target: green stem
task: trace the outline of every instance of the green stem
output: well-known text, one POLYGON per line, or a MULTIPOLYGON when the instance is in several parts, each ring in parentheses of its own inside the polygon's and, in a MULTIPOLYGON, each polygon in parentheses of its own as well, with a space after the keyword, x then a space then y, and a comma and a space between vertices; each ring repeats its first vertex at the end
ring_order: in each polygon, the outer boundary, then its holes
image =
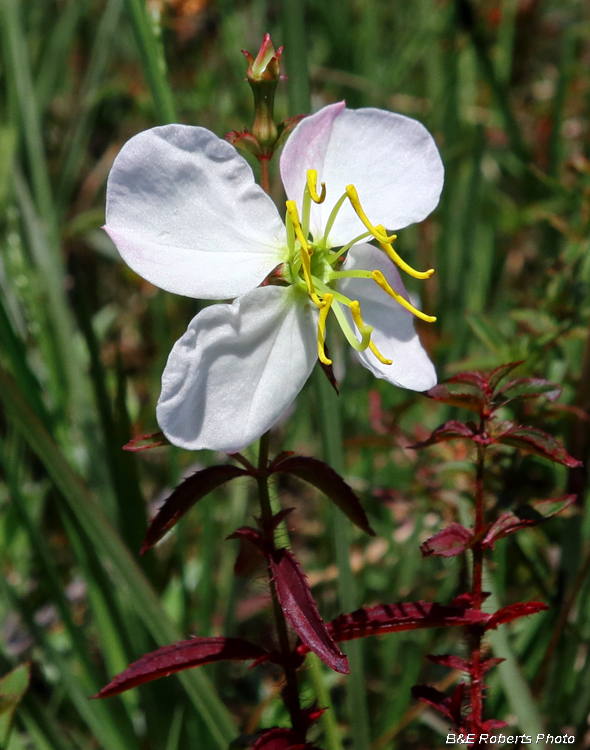
MULTIPOLYGON (((340 403, 331 385, 320 368, 316 368, 314 374, 317 393, 320 406, 321 432, 324 458, 338 474, 344 474, 345 460, 342 433, 340 403)), ((345 650, 349 660, 350 674, 347 683, 347 705, 355 750, 364 750, 370 746, 369 722, 362 651, 362 642, 357 640, 346 644, 345 650)), ((356 585, 350 565, 350 526, 348 521, 337 508, 332 507, 330 523, 333 533, 338 571, 339 595, 342 609, 346 612, 351 612, 358 608, 356 585)))
MULTIPOLYGON (((275 583, 269 567, 269 583, 275 620, 286 683, 283 693, 283 700, 290 715, 293 728, 304 736, 306 732, 304 719, 300 704, 298 683, 295 669, 293 665, 286 619, 278 598, 275 583)), ((274 531, 271 531, 273 514, 270 499, 266 469, 268 464, 269 442, 270 432, 266 432, 260 439, 259 448, 258 468, 260 473, 257 479, 258 491, 261 509, 262 525, 264 531, 267 535, 273 552, 275 548, 274 539, 274 531)))

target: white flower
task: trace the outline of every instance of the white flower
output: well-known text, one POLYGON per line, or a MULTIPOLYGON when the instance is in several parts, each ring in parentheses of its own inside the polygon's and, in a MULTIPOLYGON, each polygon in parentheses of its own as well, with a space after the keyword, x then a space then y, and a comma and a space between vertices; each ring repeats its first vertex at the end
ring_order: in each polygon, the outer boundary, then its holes
POLYGON ((233 303, 209 306, 197 315, 171 352, 163 376, 156 418, 169 441, 187 449, 241 450, 271 428, 295 399, 319 358, 329 363, 324 351, 325 320, 331 310, 364 365, 377 376, 404 388, 422 391, 436 384, 436 374, 413 328, 413 314, 433 320, 413 309, 393 261, 420 279, 431 274, 413 272, 396 254, 384 229, 397 230, 425 218, 437 206, 443 182, 443 167, 436 145, 427 130, 413 119, 377 109, 346 110, 343 102, 326 107, 300 122, 288 139, 279 164, 288 199, 286 224, 269 196, 256 184, 250 167, 232 146, 204 128, 177 125, 158 127, 136 135, 120 151, 108 179, 106 229, 129 266, 147 280, 167 291, 200 299, 235 299, 233 303), (362 241, 376 238, 382 249, 362 241), (317 195, 317 176, 322 180, 322 195, 317 195))

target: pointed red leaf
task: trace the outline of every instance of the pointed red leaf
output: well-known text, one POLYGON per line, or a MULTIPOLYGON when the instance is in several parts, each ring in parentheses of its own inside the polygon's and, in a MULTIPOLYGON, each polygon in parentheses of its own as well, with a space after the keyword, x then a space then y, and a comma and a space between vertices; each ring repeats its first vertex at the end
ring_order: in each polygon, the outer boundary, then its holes
POLYGON ((454 522, 450 526, 443 529, 436 534, 425 541, 420 547, 421 552, 424 557, 433 556, 452 557, 460 554, 467 549, 472 539, 472 533, 459 523, 454 522))
POLYGON ((539 602, 519 602, 502 608, 490 617, 485 626, 486 630, 494 629, 500 625, 504 624, 519 618, 535 614, 549 609, 546 604, 539 602))
POLYGON ((286 549, 274 550, 270 558, 270 565, 280 605, 288 620, 305 645, 322 659, 328 666, 336 671, 347 674, 349 670, 347 658, 340 650, 334 641, 320 615, 313 597, 306 577, 292 553, 286 549))
POLYGON ((537 428, 512 425, 503 422, 501 431, 493 435, 493 442, 509 445, 557 463, 563 464, 569 468, 581 467, 581 462, 569 455, 561 443, 549 434, 537 428))
POLYGON ((239 550, 234 567, 234 574, 238 577, 245 577, 251 574, 264 563, 266 562, 266 558, 259 546, 254 544, 245 536, 239 536, 239 550))
POLYGON ((463 671, 469 673, 471 672, 471 666, 469 662, 459 657, 452 655, 427 655, 427 658, 432 662, 449 668, 463 671))
POLYGON ((138 452, 165 445, 171 445, 162 432, 155 432, 153 433, 139 436, 131 440, 123 446, 123 450, 131 452, 138 452), (151 440, 155 438, 157 440, 151 440))
POLYGON ((314 458, 301 456, 290 456, 272 465, 272 472, 285 473, 296 476, 315 487, 322 492, 339 507, 342 512, 355 524, 369 535, 375 536, 375 532, 371 528, 365 512, 358 498, 349 485, 343 480, 341 476, 325 463, 314 458))
POLYGON ((481 732, 488 732, 504 728, 510 726, 507 722, 500 720, 493 719, 489 719, 482 724, 481 728, 481 732))
POLYGON ((486 407, 486 401, 481 395, 465 392, 454 392, 442 383, 426 391, 426 395, 433 400, 452 406, 460 407, 479 414, 486 407))
POLYGON ((438 443, 443 442, 457 438, 462 438, 473 439, 474 435, 473 429, 468 425, 456 420, 452 420, 445 423, 434 430, 428 439, 407 447, 414 449, 420 449, 438 443))
MULTIPOLYGON (((336 642, 341 642, 381 634, 433 627, 460 626, 486 623, 490 616, 479 611, 456 606, 449 606, 428 602, 417 602, 415 603, 381 604, 368 608, 362 608, 352 613, 340 615, 329 623, 327 627, 336 642)), ((299 651, 305 653, 307 649, 299 646, 299 651)))
POLYGON ((197 472, 181 483, 166 500, 148 529, 140 554, 144 554, 166 534, 192 506, 212 491, 225 483, 238 477, 249 476, 248 472, 238 467, 230 465, 220 465, 207 468, 197 472))
POLYGON ((511 372, 519 366, 524 363, 525 360, 522 360, 502 365, 493 370, 488 377, 488 386, 490 390, 495 391, 500 382, 511 372))
POLYGON ((285 728, 274 727, 265 731, 256 741, 252 746, 252 750, 289 750, 296 747, 306 745, 303 739, 298 733, 291 729, 285 728))
POLYGON ((456 725, 461 725, 462 719, 461 712, 462 714, 462 705, 466 684, 461 681, 456 687, 451 697, 449 704, 449 712, 456 725))
POLYGON ((495 542, 524 528, 539 524, 558 514, 576 502, 576 495, 567 495, 560 498, 536 501, 528 505, 519 506, 515 510, 502 514, 489 529, 483 541, 484 546, 492 548, 495 542))
POLYGON ((562 392, 562 388, 558 385, 542 378, 519 378, 504 385, 498 392, 504 403, 519 399, 532 398, 543 396, 550 401, 556 401, 560 396, 562 392))
POLYGON ((187 669, 222 660, 248 660, 259 659, 267 654, 266 650, 241 638, 206 637, 189 639, 165 646, 143 656, 118 675, 93 698, 104 698, 113 696, 147 682, 187 669))
POLYGON ((244 539, 259 549, 266 555, 270 555, 270 548, 260 531, 252 527, 245 526, 239 528, 232 534, 227 537, 227 539, 244 539))
POLYGON ((430 705, 457 725, 461 727, 461 706, 466 683, 459 683, 451 697, 432 687, 420 685, 413 686, 411 690, 413 697, 430 705))
POLYGON ((457 374, 449 378, 446 382, 456 384, 473 386, 481 391, 483 395, 488 389, 488 383, 486 377, 480 373, 475 371, 465 371, 457 374))
POLYGON ((295 509, 293 506, 288 508, 284 509, 273 515, 266 529, 264 527, 263 519, 258 517, 255 519, 258 525, 261 530, 271 533, 275 531, 283 520, 289 516, 295 509))
POLYGON ((484 674, 496 666, 497 666, 506 660, 503 658, 489 658, 481 663, 481 669, 483 674, 484 674))

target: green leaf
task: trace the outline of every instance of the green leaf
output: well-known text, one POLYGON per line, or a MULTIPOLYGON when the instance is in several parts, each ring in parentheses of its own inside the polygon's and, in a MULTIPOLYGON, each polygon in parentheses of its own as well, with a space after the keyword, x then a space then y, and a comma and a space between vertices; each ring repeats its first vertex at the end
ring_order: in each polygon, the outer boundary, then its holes
POLYGON ((30 664, 22 664, 0 679, 0 746, 5 747, 9 736, 11 725, 15 711, 22 699, 28 687, 30 679, 30 664))

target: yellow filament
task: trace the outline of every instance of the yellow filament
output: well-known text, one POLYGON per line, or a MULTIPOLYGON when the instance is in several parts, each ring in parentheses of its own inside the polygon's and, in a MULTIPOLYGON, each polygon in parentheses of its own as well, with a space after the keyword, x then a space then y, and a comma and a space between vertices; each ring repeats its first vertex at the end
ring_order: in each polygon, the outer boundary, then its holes
POLYGON ((300 254, 304 278, 309 295, 318 308, 321 308, 321 301, 316 293, 311 274, 311 269, 310 258, 312 250, 303 234, 295 201, 289 200, 286 204, 287 211, 293 225, 295 234, 301 245, 301 249, 300 254))
POLYGON ((373 330, 372 326, 365 324, 361 314, 361 309, 358 301, 350 301, 349 307, 354 321, 362 337, 361 348, 360 350, 363 350, 370 346, 370 337, 373 330))
POLYGON ((396 235, 388 236, 382 226, 375 226, 371 223, 361 205, 356 188, 351 184, 346 187, 346 192, 352 206, 359 218, 367 228, 375 237, 379 242, 390 243, 396 239, 396 235))
POLYGON ((318 356, 321 362, 326 365, 331 365, 333 361, 326 357, 324 348, 325 344, 325 339, 326 321, 334 296, 328 293, 324 295, 319 312, 318 329, 318 339, 317 343, 318 347, 318 356))
POLYGON ((384 357, 379 351, 374 343, 371 341, 369 344, 369 348, 371 351, 381 363, 387 365, 392 365, 393 361, 384 357))
MULTIPOLYGON (((424 272, 420 272, 414 269, 401 258, 394 249, 391 244, 382 242, 378 236, 377 238, 382 248, 391 260, 399 267, 411 276, 418 279, 426 279, 431 277, 435 271, 434 269, 430 269, 424 272)), ((385 234, 385 230, 382 225, 378 225, 376 228, 385 234)), ((394 241, 397 237, 394 234, 394 241)))
POLYGON ((311 170, 307 170, 307 185, 311 199, 317 204, 320 204, 324 202, 326 195, 326 187, 324 182, 321 183, 321 195, 318 195, 317 190, 317 178, 318 180, 317 170, 309 169, 311 170))
POLYGON ((372 271, 372 277, 381 288, 401 305, 416 316, 421 319, 427 322, 436 322, 436 317, 427 315, 416 308, 401 295, 394 290, 389 284, 383 275, 379 270, 372 271))

